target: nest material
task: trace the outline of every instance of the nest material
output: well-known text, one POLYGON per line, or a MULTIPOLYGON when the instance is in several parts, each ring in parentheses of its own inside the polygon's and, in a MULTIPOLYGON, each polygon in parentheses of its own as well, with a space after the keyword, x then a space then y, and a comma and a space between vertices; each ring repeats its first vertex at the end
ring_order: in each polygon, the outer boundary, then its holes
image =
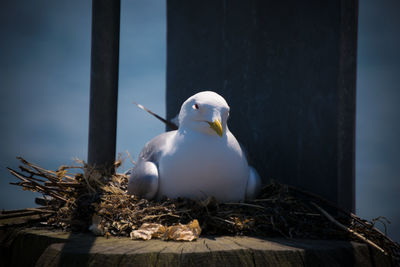
MULTIPOLYGON (((160 201, 150 201, 127 194, 128 176, 117 173, 108 177, 102 176, 93 169, 89 168, 83 161, 79 161, 80 166, 62 166, 55 171, 44 169, 21 158, 17 158, 22 162, 19 171, 8 169, 20 182, 11 184, 22 186, 24 190, 39 192, 43 194, 43 198, 36 198, 36 203, 44 207, 28 210, 48 214, 45 224, 69 230, 87 231, 90 227, 93 233, 106 236, 128 236, 146 239, 150 237, 180 240, 192 240, 197 238, 200 232, 207 235, 247 235, 273 237, 320 239, 337 239, 363 241, 390 256, 396 264, 400 263, 400 245, 375 228, 374 225, 379 219, 369 222, 339 208, 332 203, 318 196, 294 187, 273 182, 265 186, 258 198, 252 201, 233 203, 220 203, 212 197, 199 201, 184 198, 172 199, 166 198, 160 201), (81 172, 71 173, 75 169, 81 170, 81 172)), ((120 165, 122 161, 117 161, 116 168, 120 165)))

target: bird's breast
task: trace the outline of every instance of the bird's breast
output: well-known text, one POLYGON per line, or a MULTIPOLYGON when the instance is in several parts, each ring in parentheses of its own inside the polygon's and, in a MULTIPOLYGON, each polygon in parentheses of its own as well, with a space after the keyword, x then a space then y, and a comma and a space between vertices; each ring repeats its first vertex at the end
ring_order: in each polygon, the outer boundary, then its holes
POLYGON ((171 145, 172 147, 164 154, 160 157, 159 168, 160 184, 159 197, 164 195, 173 198, 177 197, 204 198, 208 196, 214 196, 221 201, 233 201, 242 200, 244 197, 246 185, 249 173, 247 162, 243 153, 239 145, 234 137, 229 135, 222 138, 214 136, 198 135, 200 136, 178 136, 171 145))

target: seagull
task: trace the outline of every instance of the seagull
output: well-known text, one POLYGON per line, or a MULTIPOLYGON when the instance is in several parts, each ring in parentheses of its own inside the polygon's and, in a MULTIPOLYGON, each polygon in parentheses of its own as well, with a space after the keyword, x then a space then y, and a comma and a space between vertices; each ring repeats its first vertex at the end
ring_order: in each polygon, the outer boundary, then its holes
POLYGON ((165 196, 171 198, 184 197, 199 200, 212 196, 221 202, 229 202, 255 199, 261 188, 261 180, 256 170, 248 164, 244 150, 229 129, 227 123, 230 108, 223 97, 213 91, 204 91, 191 96, 182 104, 178 118, 179 126, 177 130, 166 132, 157 136, 148 142, 141 152, 135 167, 131 170, 128 185, 128 194, 134 195, 148 199, 160 199, 165 196))

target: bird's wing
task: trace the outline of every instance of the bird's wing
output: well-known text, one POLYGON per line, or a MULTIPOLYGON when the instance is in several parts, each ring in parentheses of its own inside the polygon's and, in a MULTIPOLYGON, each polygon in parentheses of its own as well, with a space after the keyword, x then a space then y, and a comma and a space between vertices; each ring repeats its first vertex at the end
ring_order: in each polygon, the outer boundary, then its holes
POLYGON ((152 162, 146 161, 140 161, 135 167, 132 171, 129 178, 128 187, 128 194, 137 195, 135 196, 142 197, 148 199, 153 199, 156 195, 158 191, 159 181, 158 167, 152 162))
POLYGON ((140 154, 139 157, 138 161, 149 161, 154 163, 158 166, 159 159, 161 154, 162 154, 162 150, 166 143, 167 142, 172 138, 172 136, 176 134, 176 131, 171 131, 160 134, 151 140, 145 145, 140 154))
POLYGON ((159 184, 159 180, 158 165, 160 156, 162 153, 162 149, 167 141, 171 138, 175 131, 164 133, 154 138, 146 144, 139 156, 139 160, 133 169, 129 172, 128 193, 149 199, 153 199, 156 195, 158 191, 159 184))

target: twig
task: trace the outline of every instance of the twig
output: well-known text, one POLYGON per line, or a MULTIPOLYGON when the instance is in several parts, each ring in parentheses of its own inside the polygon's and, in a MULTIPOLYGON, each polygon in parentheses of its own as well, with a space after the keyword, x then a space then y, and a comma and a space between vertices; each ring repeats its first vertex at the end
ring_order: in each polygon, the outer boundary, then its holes
POLYGON ((319 214, 313 213, 299 212, 291 212, 291 213, 296 215, 311 216, 322 216, 319 214))
MULTIPOLYGON (((28 210, 24 209, 18 209, 16 210, 4 210, 0 211, 0 215, 7 214, 11 214, 25 212, 28 210)), ((42 207, 37 207, 40 208, 42 207)))
POLYGON ((257 199, 251 201, 253 202, 275 202, 279 199, 274 198, 270 198, 268 199, 257 199))
POLYGON ((30 178, 26 177, 26 178, 21 175, 21 174, 10 168, 7 168, 10 172, 13 175, 23 181, 26 182, 32 186, 36 187, 37 190, 47 194, 53 197, 61 200, 66 202, 67 200, 61 196, 53 192, 50 188, 45 188, 47 187, 43 186, 37 182, 32 180, 27 180, 30 178))
POLYGON ((38 208, 45 208, 49 206, 59 206, 56 204, 58 204, 57 200, 49 200, 45 198, 35 198, 35 203, 38 205, 43 206, 38 208))
POLYGON ((131 162, 135 167, 136 163, 131 156, 128 150, 126 150, 126 153, 131 162))
POLYGON ((38 172, 40 176, 46 176, 44 177, 49 178, 49 177, 45 175, 48 174, 53 175, 52 179, 57 179, 57 172, 51 171, 52 170, 47 170, 38 166, 27 161, 21 157, 17 157, 17 159, 21 161, 24 164, 30 167, 38 172))
POLYGON ((144 221, 150 219, 160 218, 165 216, 169 216, 173 217, 180 218, 180 216, 172 214, 173 213, 168 213, 166 214, 150 215, 148 215, 140 219, 140 221, 144 221))
POLYGON ((56 182, 58 183, 48 181, 44 183, 46 184, 44 185, 49 186, 55 186, 72 187, 82 187, 84 186, 80 183, 76 182, 56 182))
POLYGON ((39 213, 39 211, 31 211, 27 209, 23 209, 25 210, 18 210, 18 212, 8 213, 1 213, 0 216, 0 220, 2 219, 6 219, 13 218, 29 216, 39 213))
POLYGON ((245 203, 224 203, 222 204, 229 205, 233 205, 246 206, 256 208, 263 209, 265 210, 266 208, 260 205, 251 204, 245 203))
POLYGON ((317 199, 322 202, 339 211, 353 219, 365 227, 372 230, 381 235, 388 241, 393 244, 396 244, 397 249, 400 249, 400 245, 399 245, 391 239, 385 234, 375 227, 366 223, 353 213, 349 211, 343 209, 339 207, 332 202, 320 196, 310 192, 291 186, 288 185, 289 189, 293 190, 294 191, 311 197, 317 199))
POLYGON ((224 219, 214 216, 211 216, 212 219, 216 219, 232 225, 236 225, 234 222, 224 219))
POLYGON ((385 234, 381 231, 372 225, 369 224, 365 222, 357 216, 355 214, 351 213, 351 218, 355 220, 363 226, 374 231, 384 238, 399 250, 400 250, 400 245, 392 240, 392 239, 385 234))
POLYGON ((310 202, 313 206, 319 210, 325 217, 340 228, 354 235, 361 240, 365 242, 374 247, 386 255, 388 255, 382 248, 370 240, 360 234, 349 228, 345 226, 332 217, 331 215, 315 203, 314 202, 310 202))
POLYGON ((19 167, 21 171, 29 173, 31 175, 30 178, 35 180, 39 182, 45 182, 45 180, 40 179, 36 177, 33 176, 39 176, 41 175, 23 166, 19 166, 19 167))
POLYGON ((15 176, 17 178, 23 181, 24 182, 25 182, 29 183, 30 181, 23 176, 21 175, 17 172, 12 169, 7 167, 7 168, 11 174, 15 176))
POLYGON ((54 211, 46 209, 31 208, 27 208, 28 211, 32 211, 44 213, 56 213, 56 211, 54 211))
POLYGON ((289 189, 307 196, 317 199, 322 202, 339 211, 350 217, 352 217, 352 213, 348 211, 341 208, 331 201, 324 198, 316 194, 297 188, 293 186, 287 185, 287 186, 289 189))

